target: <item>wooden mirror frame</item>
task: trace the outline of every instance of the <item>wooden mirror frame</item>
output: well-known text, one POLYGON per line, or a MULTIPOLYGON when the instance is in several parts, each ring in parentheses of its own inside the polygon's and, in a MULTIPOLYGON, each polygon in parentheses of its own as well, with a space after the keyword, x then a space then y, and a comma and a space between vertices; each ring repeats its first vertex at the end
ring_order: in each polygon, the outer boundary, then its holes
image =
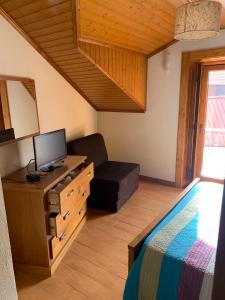
MULTIPOLYGON (((28 91, 34 100, 35 101, 37 114, 38 131, 28 135, 3 142, 0 142, 0 146, 3 146, 9 144, 31 137, 35 136, 39 134, 40 134, 40 128, 38 111, 37 102, 35 85, 35 81, 34 80, 30 78, 14 76, 0 75, 0 82, 9 80, 10 81, 17 81, 24 82, 26 81, 32 83, 34 87, 34 92, 28 91)), ((8 101, 5 101, 2 106, 0 102, 1 108, 6 112, 5 114, 6 122, 8 125, 12 123, 11 122, 9 115, 10 115, 9 109, 9 105, 8 101)), ((8 97, 7 90, 5 84, 0 84, 0 99, 1 97, 1 93, 4 93, 7 99, 8 97)), ((3 114, 4 116, 4 111, 3 114)))

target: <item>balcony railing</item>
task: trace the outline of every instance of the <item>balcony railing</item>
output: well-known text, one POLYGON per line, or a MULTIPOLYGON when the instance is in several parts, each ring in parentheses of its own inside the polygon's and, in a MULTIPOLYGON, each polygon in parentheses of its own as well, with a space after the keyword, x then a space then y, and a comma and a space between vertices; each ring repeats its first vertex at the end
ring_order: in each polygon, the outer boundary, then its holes
POLYGON ((210 147, 225 147, 225 127, 224 129, 218 128, 205 128, 205 146, 210 147))

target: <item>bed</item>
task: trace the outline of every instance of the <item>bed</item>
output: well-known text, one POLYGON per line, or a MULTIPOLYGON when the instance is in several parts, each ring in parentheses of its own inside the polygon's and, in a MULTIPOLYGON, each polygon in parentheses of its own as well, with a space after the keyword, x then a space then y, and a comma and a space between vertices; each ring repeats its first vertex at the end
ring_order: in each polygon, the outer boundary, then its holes
POLYGON ((165 300, 193 300, 197 299, 206 300, 210 300, 212 292, 219 225, 223 190, 223 185, 209 182, 201 182, 196 178, 182 193, 176 201, 175 206, 171 207, 170 211, 165 213, 149 225, 134 241, 129 244, 129 273, 124 292, 124 300, 150 299, 165 300))

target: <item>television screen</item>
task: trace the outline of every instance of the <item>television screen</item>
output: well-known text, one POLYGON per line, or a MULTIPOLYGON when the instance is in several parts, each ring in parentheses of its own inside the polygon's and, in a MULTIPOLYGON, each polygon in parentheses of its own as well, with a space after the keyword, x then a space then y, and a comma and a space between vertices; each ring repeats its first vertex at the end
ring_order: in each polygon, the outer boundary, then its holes
POLYGON ((50 168, 48 167, 53 167, 56 162, 61 160, 65 158, 67 154, 66 139, 65 133, 65 129, 62 129, 55 131, 33 137, 34 150, 35 156, 35 164, 36 170, 42 170, 50 168))

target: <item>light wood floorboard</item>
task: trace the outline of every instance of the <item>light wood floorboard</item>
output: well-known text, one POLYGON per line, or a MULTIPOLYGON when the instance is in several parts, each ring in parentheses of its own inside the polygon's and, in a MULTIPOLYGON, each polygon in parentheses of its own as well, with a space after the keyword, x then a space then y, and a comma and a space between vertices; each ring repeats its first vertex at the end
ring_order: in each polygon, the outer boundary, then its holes
POLYGON ((88 220, 54 275, 50 278, 45 279, 40 277, 40 275, 16 273, 16 280, 19 297, 19 300, 81 300, 85 299, 100 300, 118 300, 122 299, 124 286, 127 275, 128 247, 128 243, 146 226, 174 201, 180 190, 174 188, 141 181, 138 189, 135 193, 116 214, 112 214, 93 209, 89 209, 89 213, 88 220))

